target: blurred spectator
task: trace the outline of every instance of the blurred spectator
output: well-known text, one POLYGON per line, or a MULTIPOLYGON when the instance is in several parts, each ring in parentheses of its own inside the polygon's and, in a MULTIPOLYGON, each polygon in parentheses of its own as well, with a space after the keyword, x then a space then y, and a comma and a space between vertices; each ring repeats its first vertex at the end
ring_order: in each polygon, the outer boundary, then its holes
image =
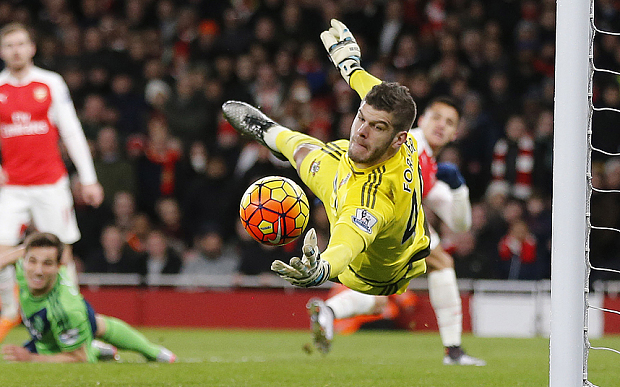
POLYGON ((537 258, 536 253, 537 246, 535 237, 529 230, 527 223, 521 220, 518 220, 512 224, 508 233, 500 241, 498 249, 501 260, 500 266, 501 278, 508 279, 540 279, 541 277, 536 265, 537 258))
POLYGON ((493 153, 493 162, 491 168, 493 179, 492 184, 507 185, 510 195, 523 200, 528 199, 532 192, 532 176, 534 165, 534 143, 533 139, 529 133, 525 122, 522 116, 515 115, 510 118, 506 125, 506 133, 504 138, 499 139, 495 145, 493 153))
MULTIPOLYGON (((603 164, 597 162, 592 164, 592 184, 595 189, 591 196, 590 212, 591 214, 590 223, 594 226, 620 229, 620 200, 617 193, 606 193, 599 190, 620 190, 620 158, 614 156, 603 164)), ((593 266, 603 268, 620 269, 620 242, 617 231, 602 229, 592 229, 590 235, 590 261, 593 266)), ((592 271, 592 279, 615 279, 616 277, 607 272, 592 271)))
POLYGON ((188 148, 191 143, 196 140, 203 141, 208 118, 205 110, 206 100, 203 93, 199 89, 199 85, 194 84, 190 73, 183 73, 178 76, 173 95, 168 99, 165 110, 165 114, 167 119, 171 135, 179 138, 183 144, 184 148, 188 148))
POLYGON ((271 277, 274 273, 271 270, 271 263, 275 259, 290 259, 282 247, 270 246, 262 244, 254 240, 244 229, 241 222, 237 220, 236 225, 236 230, 238 238, 237 246, 239 258, 239 263, 237 269, 237 274, 241 276, 246 275, 263 275, 271 277))
POLYGON ((122 230, 117 227, 112 225, 108 225, 103 230, 101 237, 101 248, 90 256, 88 258, 85 263, 85 271, 92 273, 138 273, 139 266, 139 262, 145 259, 144 254, 134 252, 125 242, 122 230))
POLYGON ((185 230, 197 230, 205 223, 219 224, 222 236, 227 241, 234 232, 234 222, 237 216, 238 204, 234 189, 234 182, 229 178, 230 174, 224 159, 216 154, 204 159, 205 165, 197 176, 188 183, 188 188, 182 201, 182 207, 185 213, 192 215, 185 218, 185 230))
POLYGON ((119 191, 113 196, 112 211, 112 224, 116 226, 121 232, 125 233, 130 230, 136 211, 136 205, 135 196, 129 192, 125 191, 119 191))
POLYGON ((108 99, 110 104, 118 113, 117 127, 123 143, 126 138, 135 133, 142 132, 146 124, 147 106, 143 96, 136 92, 133 78, 126 74, 119 74, 112 77, 111 84, 111 93, 108 99))
POLYGON ((101 95, 95 94, 88 94, 85 99, 82 107, 78 115, 84 129, 84 132, 88 140, 95 140, 99 131, 106 123, 106 111, 108 108, 104 99, 101 95))
POLYGON ((488 113, 483 107, 483 102, 479 93, 471 92, 465 98, 463 102, 463 113, 459 125, 458 135, 456 143, 462 157, 462 166, 461 170, 470 190, 470 199, 474 202, 479 201, 483 196, 486 190, 490 180, 490 169, 493 152, 493 147, 499 136, 499 129, 488 113))
POLYGON ((126 239, 127 243, 134 251, 139 252, 146 252, 147 239, 152 229, 151 219, 144 213, 137 213, 132 217, 131 227, 126 234, 126 239))
POLYGON ((552 225, 551 220, 552 216, 551 205, 551 196, 543 197, 536 195, 532 195, 528 200, 526 204, 526 219, 531 232, 537 240, 537 249, 536 253, 539 273, 541 278, 550 278, 551 272, 551 253, 552 231, 552 225))
POLYGON ((162 198, 156 202, 156 213, 158 221, 158 227, 160 231, 164 233, 167 238, 168 244, 176 250, 180 254, 185 250, 188 245, 187 242, 191 237, 183 226, 183 216, 180 209, 179 204, 175 198, 162 198))
MULTIPOLYGON (((320 60, 318 43, 312 42, 306 42, 301 47, 299 54, 299 58, 296 65, 296 72, 305 77, 308 86, 312 96, 315 96, 326 91, 327 69, 323 62, 320 60)), ((323 49, 322 48, 321 53, 322 55, 323 49)))
POLYGON ((203 226, 195 238, 194 243, 194 249, 183 256, 183 262, 181 274, 200 274, 221 275, 232 274, 236 273, 239 262, 239 257, 230 246, 225 245, 218 226, 212 224, 208 224, 203 226))
POLYGON ((534 191, 546 198, 551 198, 553 182, 553 137, 554 119, 552 110, 543 110, 539 116, 535 130, 534 156, 533 177, 532 175, 534 191))
POLYGON ((277 117, 281 114, 281 110, 286 92, 284 85, 278 78, 275 72, 274 66, 270 63, 262 63, 258 65, 256 78, 251 88, 251 93, 255 102, 265 114, 277 117))
POLYGON ((148 129, 148 133, 143 153, 136 161, 136 173, 138 185, 138 201, 140 205, 139 209, 149 214, 155 214, 154 208, 156 201, 160 198, 174 196, 177 192, 177 166, 182 154, 181 144, 175 139, 170 136, 165 121, 158 117, 154 117, 149 120, 148 129))
MULTIPOLYGON (((620 152, 620 131, 617 130, 617 126, 619 113, 615 111, 607 110, 593 112, 592 121, 593 128, 592 137, 592 146, 603 151, 615 153, 620 152)), ((615 81, 603 87, 598 98, 594 98, 594 105, 599 108, 603 108, 620 109, 620 87, 615 81)), ((596 150, 592 152, 592 159, 602 161, 606 160, 609 157, 596 150)))
POLYGON ((104 204, 110 206, 116 194, 121 191, 125 191, 135 196, 136 190, 136 179, 133 164, 126 160, 120 150, 116 129, 111 126, 106 126, 101 129, 97 135, 96 149, 94 163, 98 178, 104 190, 105 195, 104 204))
POLYGON ((146 242, 145 250, 146 254, 143 255, 143 259, 138 265, 138 274, 146 275, 148 279, 157 279, 160 274, 178 274, 181 269, 182 261, 180 256, 173 248, 168 245, 166 235, 162 232, 158 230, 153 230, 149 232, 146 242))
POLYGON ((77 174, 72 174, 70 178, 71 189, 76 217, 81 236, 80 240, 73 244, 73 248, 74 260, 83 262, 99 247, 101 234, 104 224, 110 219, 110 209, 106 206, 100 206, 97 208, 87 205, 83 199, 82 190, 82 186, 77 174))

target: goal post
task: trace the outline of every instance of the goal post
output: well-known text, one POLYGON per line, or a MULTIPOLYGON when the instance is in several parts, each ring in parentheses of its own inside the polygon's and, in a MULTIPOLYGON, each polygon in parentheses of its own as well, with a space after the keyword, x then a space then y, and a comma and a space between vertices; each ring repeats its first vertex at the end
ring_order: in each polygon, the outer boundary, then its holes
POLYGON ((587 377, 585 336, 587 327, 586 297, 588 290, 586 284, 587 279, 586 270, 587 216, 589 209, 587 198, 587 180, 590 156, 588 147, 590 66, 591 14, 591 0, 556 0, 556 47, 554 125, 552 244, 550 350, 550 387, 582 387, 587 377))

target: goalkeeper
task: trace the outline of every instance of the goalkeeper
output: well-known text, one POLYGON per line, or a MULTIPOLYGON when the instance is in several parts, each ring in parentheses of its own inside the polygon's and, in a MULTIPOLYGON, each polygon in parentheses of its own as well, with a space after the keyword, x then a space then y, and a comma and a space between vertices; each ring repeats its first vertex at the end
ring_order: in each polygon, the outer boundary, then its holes
MULTIPOLYGON (((418 121, 419 127, 411 130, 418 144, 419 161, 424 182, 423 203, 425 210, 431 210, 454 232, 466 232, 471 226, 471 208, 468 189, 463 178, 455 165, 448 163, 437 163, 436 156, 444 147, 456 137, 460 114, 457 103, 448 97, 439 97, 432 100, 422 113, 418 121)), ((451 365, 485 365, 484 361, 466 354, 461 345, 462 319, 462 309, 452 257, 439 244, 439 238, 436 232, 430 227, 432 237, 431 252, 426 259, 428 273, 429 293, 431 304, 436 314, 439 331, 445 349, 444 364, 451 365)), ((311 301, 308 306, 319 316, 323 314, 323 330, 331 331, 333 322, 330 316, 338 318, 365 317, 378 312, 390 301, 386 298, 366 295, 349 290, 345 290, 324 302, 317 299, 311 301)), ((333 57, 341 45, 355 46, 355 41, 345 25, 337 20, 333 19, 329 30, 321 33, 321 39, 336 64, 349 61, 357 70, 358 55, 354 58, 333 57)), ((352 88, 363 98, 371 87, 381 81, 365 71, 356 70, 351 76, 343 75, 352 88)))
MULTIPOLYGON (((416 106, 407 88, 396 83, 380 83, 371 88, 361 103, 351 127, 349 139, 325 143, 305 134, 293 131, 281 126, 250 105, 235 101, 228 101, 222 106, 224 115, 236 130, 253 138, 269 148, 276 156, 290 161, 304 182, 325 205, 330 224, 330 239, 325 250, 319 254, 314 230, 307 231, 301 257, 294 257, 288 263, 277 260, 272 263, 272 270, 294 285, 302 287, 318 286, 329 280, 341 283, 355 291, 376 295, 404 293, 411 279, 426 272, 425 258, 428 254, 430 239, 424 226, 425 218, 421 205, 422 194, 416 141, 409 132, 416 115, 416 106)), ((340 64, 342 74, 347 78, 359 68, 359 46, 343 43, 334 50, 333 57, 343 57, 334 61, 340 64)))
MULTIPOLYGON (((6 345, 2 347, 2 353, 5 360, 19 362, 54 362, 58 363, 79 362, 95 362, 103 355, 102 351, 110 348, 103 345, 93 345, 94 337, 99 338, 119 348, 136 351, 145 356, 148 360, 173 363, 177 358, 171 351, 150 342, 141 334, 122 321, 111 317, 96 314, 67 276, 66 269, 60 263, 64 245, 55 235, 48 233, 34 233, 27 238, 25 245, 0 256, 0 268, 15 263, 22 317, 22 320, 28 329, 32 340, 24 346, 6 345)), ((112 347, 114 351, 112 358, 116 357, 116 350, 112 347)))

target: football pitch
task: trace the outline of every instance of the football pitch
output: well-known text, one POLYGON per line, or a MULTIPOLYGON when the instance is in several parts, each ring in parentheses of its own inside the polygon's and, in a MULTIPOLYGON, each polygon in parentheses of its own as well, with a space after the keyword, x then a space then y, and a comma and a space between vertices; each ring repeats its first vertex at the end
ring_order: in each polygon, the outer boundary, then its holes
MULTIPOLYGON (((521 339, 464 337, 464 346, 471 354, 485 359, 489 365, 482 367, 442 366, 442 348, 437 334, 396 331, 364 330, 349 336, 337 336, 331 352, 324 357, 316 352, 309 354, 301 349, 311 339, 307 331, 151 329, 140 329, 148 338, 167 347, 177 354, 179 362, 175 364, 146 363, 139 355, 121 351, 121 361, 117 363, 77 364, 27 364, 0 362, 0 385, 5 386, 56 386, 60 387, 85 386, 150 386, 303 387, 326 386, 344 387, 431 386, 439 387, 474 386, 505 387, 510 386, 535 387, 548 386, 548 340, 543 338, 521 339)), ((620 378, 619 355, 608 351, 592 351, 589 360, 589 379, 598 386, 616 386, 620 378)), ((620 337, 609 337, 593 341, 593 345, 620 348, 620 337)), ((20 343, 27 338, 26 330, 19 328, 12 332, 5 342, 20 343)))

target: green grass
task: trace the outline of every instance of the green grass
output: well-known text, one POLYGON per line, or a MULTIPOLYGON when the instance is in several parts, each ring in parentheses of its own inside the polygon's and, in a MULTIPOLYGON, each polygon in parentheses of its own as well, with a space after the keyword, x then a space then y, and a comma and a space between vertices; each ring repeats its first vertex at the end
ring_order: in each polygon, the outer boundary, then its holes
MULTIPOLYGON (((166 346, 178 355, 179 363, 171 364, 145 363, 141 356, 128 352, 121 352, 121 363, 75 364, 25 364, 0 362, 0 385, 5 386, 57 386, 62 387, 81 386, 209 386, 304 387, 327 386, 342 387, 433 386, 437 387, 472 386, 505 387, 509 386, 536 387, 548 385, 548 340, 543 338, 529 339, 509 339, 464 337, 464 346, 471 354, 484 358, 489 364, 485 367, 448 367, 441 364, 443 353, 438 335, 395 331, 362 331, 350 336, 337 336, 331 353, 325 357, 315 353, 308 355, 302 351, 302 346, 310 340, 309 332, 279 331, 145 329, 144 333, 152 340, 166 346)), ((606 351, 593 351, 590 356, 590 380, 600 386, 615 386, 620 378, 619 355, 606 351)), ((613 337, 594 341, 593 345, 620 348, 620 338, 613 337)), ((26 339, 26 332, 21 328, 12 331, 6 342, 19 343, 26 339)))

